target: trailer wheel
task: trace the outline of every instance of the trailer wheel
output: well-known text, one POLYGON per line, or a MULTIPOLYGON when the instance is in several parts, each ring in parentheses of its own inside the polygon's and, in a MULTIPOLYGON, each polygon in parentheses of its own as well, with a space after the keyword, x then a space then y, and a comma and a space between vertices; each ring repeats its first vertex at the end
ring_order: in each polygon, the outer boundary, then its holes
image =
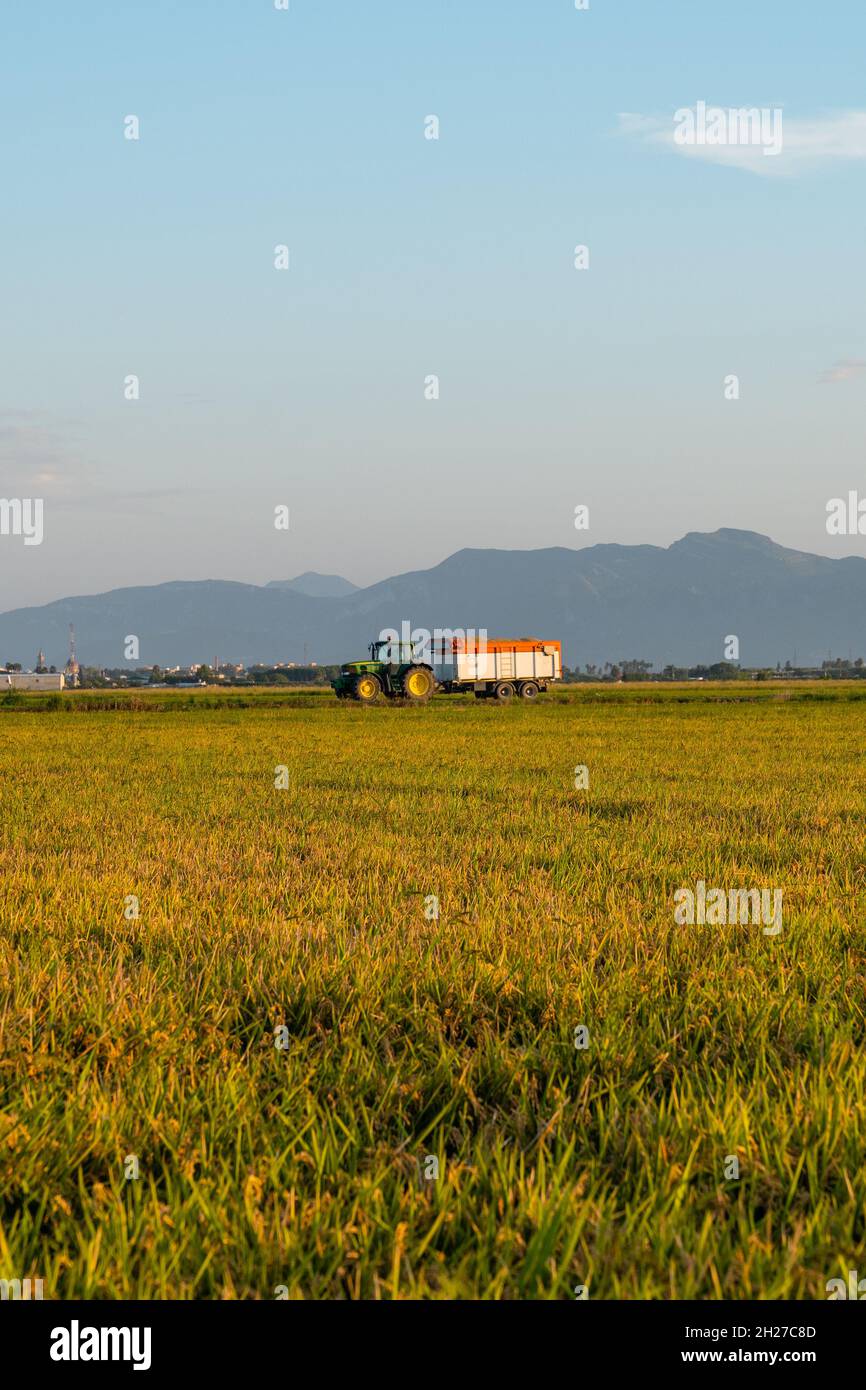
POLYGON ((512 683, 506 681, 497 683, 494 689, 494 697, 499 701, 504 703, 508 702, 514 697, 515 691, 512 683))
POLYGON ((528 681, 520 684, 518 688, 518 693, 521 698, 528 700, 535 700, 539 693, 539 687, 534 681, 528 681))

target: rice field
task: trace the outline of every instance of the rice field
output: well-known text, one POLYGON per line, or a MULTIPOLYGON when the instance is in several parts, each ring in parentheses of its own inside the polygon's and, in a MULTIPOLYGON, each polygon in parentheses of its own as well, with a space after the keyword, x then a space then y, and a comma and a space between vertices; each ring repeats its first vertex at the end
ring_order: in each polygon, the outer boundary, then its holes
POLYGON ((355 708, 318 693, 0 700, 0 1278, 43 1277, 46 1297, 117 1299, 554 1299, 824 1299, 826 1280, 866 1266, 866 926, 866 704, 857 686, 597 687, 551 695, 526 708, 440 697, 425 708, 355 708), (678 925, 673 894, 695 884, 783 890, 783 930, 771 936, 757 923, 678 925))

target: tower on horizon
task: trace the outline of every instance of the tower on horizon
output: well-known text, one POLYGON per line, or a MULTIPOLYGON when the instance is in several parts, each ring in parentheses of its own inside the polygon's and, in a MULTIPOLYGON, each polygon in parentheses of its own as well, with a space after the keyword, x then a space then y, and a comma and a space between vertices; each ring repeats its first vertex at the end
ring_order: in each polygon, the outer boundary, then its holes
POLYGON ((74 687, 79 686, 80 673, 75 648, 75 637, 74 626, 70 622, 69 629, 69 653, 64 673, 69 684, 74 687))

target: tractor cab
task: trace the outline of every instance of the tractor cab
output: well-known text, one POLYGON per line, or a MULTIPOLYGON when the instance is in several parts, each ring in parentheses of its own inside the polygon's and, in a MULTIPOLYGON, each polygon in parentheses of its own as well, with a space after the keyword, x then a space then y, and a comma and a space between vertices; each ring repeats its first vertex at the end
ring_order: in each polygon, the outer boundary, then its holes
POLYGON ((394 639, 386 639, 372 642, 369 647, 372 662, 378 664, 402 667, 413 664, 416 659, 413 644, 394 639))

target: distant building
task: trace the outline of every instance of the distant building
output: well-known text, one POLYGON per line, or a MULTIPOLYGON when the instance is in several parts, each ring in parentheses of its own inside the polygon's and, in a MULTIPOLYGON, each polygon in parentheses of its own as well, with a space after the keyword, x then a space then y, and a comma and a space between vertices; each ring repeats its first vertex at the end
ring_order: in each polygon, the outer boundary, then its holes
POLYGON ((63 673, 35 672, 13 672, 0 669, 0 691, 11 689, 34 691, 58 691, 64 689, 65 681, 63 673))

